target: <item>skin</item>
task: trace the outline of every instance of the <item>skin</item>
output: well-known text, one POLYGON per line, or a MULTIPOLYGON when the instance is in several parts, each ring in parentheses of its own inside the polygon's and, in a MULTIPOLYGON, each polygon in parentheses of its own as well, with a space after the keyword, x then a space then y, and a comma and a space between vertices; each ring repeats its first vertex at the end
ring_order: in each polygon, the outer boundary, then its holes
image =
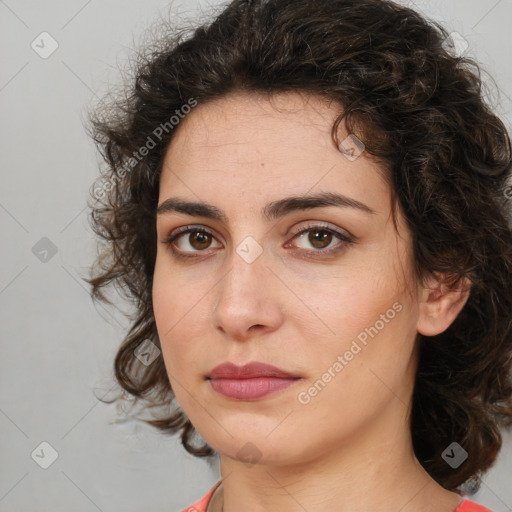
POLYGON ((330 128, 341 107, 321 98, 297 93, 278 93, 271 98, 253 93, 235 93, 194 108, 180 124, 164 159, 158 205, 170 197, 213 204, 224 211, 228 222, 173 212, 156 215, 158 244, 153 287, 154 312, 165 365, 178 402, 203 439, 220 454, 221 485, 208 510, 229 512, 298 511, 453 512, 462 498, 438 485, 423 469, 414 456, 408 422, 417 358, 416 333, 435 335, 447 329, 464 305, 469 293, 469 283, 457 290, 447 290, 441 276, 431 277, 422 287, 413 276, 411 236, 399 211, 399 233, 392 226, 390 190, 379 166, 364 152, 351 162, 331 141, 330 128), (294 386, 256 401, 236 401, 217 394, 205 377, 215 366, 228 360, 240 365, 254 360, 269 363, 302 377, 294 386), (338 192, 363 203, 375 211, 372 215, 350 207, 328 206, 296 211, 269 222, 260 212, 267 203, 292 195, 310 195, 320 192, 338 192), (403 307, 306 405, 298 400, 299 393, 306 391, 348 350, 358 335, 377 322, 397 302, 403 307), (334 236, 314 246, 313 234, 293 235, 300 228, 321 223, 357 239, 352 245, 334 236), (176 259, 165 239, 174 229, 188 225, 203 226, 214 234, 202 239, 189 232, 174 241, 174 248, 194 257, 189 260, 176 259), (235 251, 248 235, 255 239, 263 251, 251 264, 235 251), (251 453, 253 464, 245 462, 240 450, 251 453), (334 246, 341 249, 331 256, 321 253, 334 246))

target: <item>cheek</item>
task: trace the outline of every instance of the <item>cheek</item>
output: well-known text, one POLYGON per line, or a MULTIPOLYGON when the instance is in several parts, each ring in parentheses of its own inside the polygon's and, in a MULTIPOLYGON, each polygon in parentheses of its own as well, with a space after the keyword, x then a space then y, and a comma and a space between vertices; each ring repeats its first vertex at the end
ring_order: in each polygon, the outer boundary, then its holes
MULTIPOLYGON (((357 265, 343 264, 331 269, 321 268, 313 268, 311 272, 300 275, 290 267, 281 273, 282 280, 290 285, 295 297, 290 294, 289 310, 301 325, 301 332, 313 335, 319 342, 337 349, 342 349, 346 342, 355 338, 378 320, 381 327, 380 315, 389 313, 385 320, 393 319, 397 313, 393 306, 396 301, 402 304, 404 299, 397 276, 393 269, 375 255, 370 254, 359 258, 357 265)), ((385 324, 387 328, 392 322, 385 324)))
MULTIPOLYGON (((309 384, 320 378, 319 389, 323 389, 323 384, 331 381, 339 384, 328 385, 334 396, 343 401, 349 396, 357 396, 363 399, 381 390, 385 392, 385 385, 379 382, 379 376, 392 387, 400 386, 400 382, 408 372, 416 335, 415 322, 418 313, 417 304, 411 302, 411 297, 404 287, 403 276, 392 257, 394 253, 389 252, 389 258, 373 257, 367 259, 357 273, 350 266, 337 268, 337 279, 304 279, 296 282, 297 295, 306 298, 309 312, 301 305, 300 309, 307 313, 298 321, 302 324, 297 328, 304 336, 310 372, 309 384)), ((357 408, 358 401, 349 400, 357 408)))
MULTIPOLYGON (((203 287, 193 280, 196 279, 193 274, 181 271, 175 267, 171 266, 168 261, 169 257, 164 254, 157 256, 153 281, 152 292, 153 308, 158 329, 167 334, 172 327, 172 332, 180 328, 183 323, 190 322, 190 316, 195 314, 198 308, 201 297, 209 287, 203 287)), ((165 337, 161 342, 165 341, 165 337)))
POLYGON ((165 345, 169 331, 177 320, 176 315, 176 308, 178 304, 176 302, 176 294, 172 292, 172 281, 166 279, 162 273, 155 269, 152 294, 153 311, 158 332, 161 344, 165 345))
POLYGON ((193 346, 189 341, 191 334, 190 328, 195 324, 191 321, 197 314, 198 301, 192 294, 191 288, 178 284, 176 275, 166 271, 160 266, 156 265, 154 275, 152 296, 155 321, 162 349, 162 353, 167 370, 171 375, 178 375, 189 359, 193 359, 191 352, 193 346), (196 303, 196 308, 191 307, 196 303))
POLYGON ((187 396, 182 396, 182 385, 191 390, 193 386, 202 383, 202 377, 209 366, 205 361, 205 346, 212 335, 211 308, 212 295, 213 291, 211 273, 210 280, 200 272, 196 272, 190 269, 181 270, 174 265, 173 269, 164 256, 155 266, 152 297, 153 301, 153 310, 164 362, 171 384, 180 403, 187 400, 187 396))

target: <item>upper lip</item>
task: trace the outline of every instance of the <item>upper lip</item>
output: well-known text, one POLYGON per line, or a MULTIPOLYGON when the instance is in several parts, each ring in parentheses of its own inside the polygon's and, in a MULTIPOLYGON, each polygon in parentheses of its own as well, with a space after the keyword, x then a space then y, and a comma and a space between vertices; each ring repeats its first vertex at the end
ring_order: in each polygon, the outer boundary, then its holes
POLYGON ((230 362, 226 362, 217 366, 211 371, 207 377, 211 379, 220 378, 243 379, 262 377, 291 378, 300 378, 300 376, 290 373, 268 364, 260 362, 252 362, 242 366, 238 366, 230 362))

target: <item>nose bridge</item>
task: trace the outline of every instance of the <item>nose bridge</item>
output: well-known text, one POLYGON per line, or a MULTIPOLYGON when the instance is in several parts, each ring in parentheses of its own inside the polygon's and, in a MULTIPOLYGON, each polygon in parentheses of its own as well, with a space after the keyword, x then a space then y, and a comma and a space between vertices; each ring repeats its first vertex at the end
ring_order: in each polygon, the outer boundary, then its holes
POLYGON ((257 290, 253 287, 258 284, 258 278, 264 279, 268 271, 264 267, 269 263, 268 254, 264 254, 263 243, 256 239, 261 238, 265 235, 256 221, 254 225, 255 218, 249 214, 240 212, 236 217, 238 221, 233 232, 232 245, 229 256, 228 265, 230 270, 227 276, 226 288, 232 288, 231 292, 244 293, 244 286, 251 286, 255 292, 257 290))
POLYGON ((228 264, 229 270, 227 274, 220 284, 219 288, 221 296, 219 299, 226 301, 243 301, 247 306, 252 305, 252 307, 259 302, 260 295, 264 290, 264 283, 267 277, 268 271, 265 273, 265 259, 261 248, 258 255, 255 254, 256 248, 253 241, 244 240, 234 247, 230 255, 228 264))
POLYGON ((219 284, 213 314, 213 320, 216 327, 236 338, 243 338, 252 326, 257 325, 274 328, 280 323, 280 308, 273 293, 269 293, 272 286, 273 275, 266 267, 269 262, 260 244, 253 237, 247 237, 232 248, 232 252, 229 256, 229 270, 219 284))

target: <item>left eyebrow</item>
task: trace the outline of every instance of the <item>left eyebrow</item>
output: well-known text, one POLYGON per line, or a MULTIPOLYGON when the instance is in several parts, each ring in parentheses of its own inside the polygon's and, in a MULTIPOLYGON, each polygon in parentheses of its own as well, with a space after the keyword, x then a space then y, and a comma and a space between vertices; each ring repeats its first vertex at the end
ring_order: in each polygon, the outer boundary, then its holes
MULTIPOLYGON (((325 192, 314 195, 292 196, 281 199, 268 203, 262 210, 262 216, 268 221, 275 220, 295 211, 299 211, 322 207, 333 206, 344 208, 352 208, 371 215, 377 212, 365 204, 352 198, 343 195, 330 192, 325 192)), ((224 211, 213 205, 207 203, 186 201, 178 198, 168 198, 159 205, 156 211, 157 215, 174 212, 182 213, 193 216, 201 216, 217 220, 228 225, 227 216, 224 211)))

